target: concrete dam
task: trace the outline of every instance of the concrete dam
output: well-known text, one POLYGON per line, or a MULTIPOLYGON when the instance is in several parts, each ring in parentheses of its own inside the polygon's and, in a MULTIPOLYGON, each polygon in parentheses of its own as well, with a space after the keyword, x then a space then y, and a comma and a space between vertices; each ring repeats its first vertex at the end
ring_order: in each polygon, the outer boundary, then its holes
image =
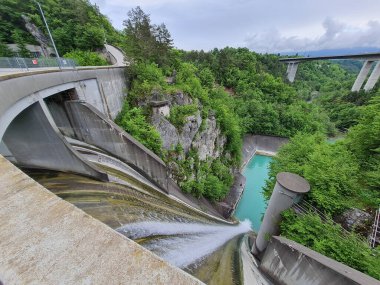
MULTIPOLYGON (((311 284, 326 284, 329 280, 337 284, 379 284, 376 280, 281 237, 264 238, 266 233, 258 233, 259 242, 255 245, 261 256, 261 266, 249 253, 255 238, 247 221, 236 224, 223 220, 217 212, 207 211, 181 192, 170 176, 164 162, 114 123, 126 96, 125 68, 120 66, 54 71, 40 71, 0 77, 0 240, 0 284, 204 284, 311 284), (321 271, 326 277, 321 279, 321 271)), ((268 226, 268 231, 276 231, 268 226)))
MULTIPOLYGON (((1 155, 22 169, 30 176, 54 193, 78 207, 73 207, 36 183, 1 157, 2 176, 1 181, 2 195, 2 235, 0 246, 4 254, 0 260, 0 281, 4 284, 60 284, 101 284, 108 283, 151 284, 200 284, 200 281, 173 266, 187 267, 187 271, 203 280, 215 278, 228 280, 226 284, 238 279, 232 271, 207 278, 193 264, 205 255, 209 255, 227 242, 235 249, 240 239, 231 239, 250 230, 249 225, 231 225, 218 218, 185 204, 186 200, 168 196, 172 192, 178 193, 179 188, 170 178, 164 162, 112 122, 120 110, 125 96, 125 72, 123 67, 100 68, 57 71, 41 71, 2 77, 0 83, 1 102, 0 121, 1 155), (83 263, 75 274, 60 264, 66 260, 83 263), (121 246, 123 236, 130 237, 158 255, 153 254, 131 241, 121 246), (86 236, 94 236, 87 245, 80 243, 86 231, 86 236), (188 249, 182 260, 177 259, 178 251, 184 250, 186 243, 188 249), (19 255, 25 258, 14 263, 11 258, 19 255), (31 274, 22 270, 29 265, 35 274, 31 274), (89 264, 97 260, 93 255, 97 253, 102 263, 89 264), (37 241, 31 253, 28 245, 33 241, 37 241), (111 266, 115 274, 103 273, 111 266), (194 246, 201 247, 195 256, 193 250, 194 246), (118 246, 121 251, 117 254, 112 253, 118 246), (78 246, 79 252, 69 250, 78 246), (210 241, 219 241, 210 247, 210 241), (44 269, 50 263, 54 264, 48 269, 44 269), (111 227, 97 226, 103 223, 111 227), (100 267, 106 261, 107 267, 100 267), (5 250, 10 243, 14 245, 5 250), (100 199, 101 203, 92 202, 100 199), (139 229, 131 231, 134 226, 139 229), (142 239, 149 240, 143 244, 142 239), (91 215, 84 214, 80 209, 91 215)), ((216 266, 215 256, 207 261, 208 266, 216 266)), ((229 260, 235 252, 231 250, 224 259, 229 260)), ((220 250, 215 253, 220 258, 220 250)))

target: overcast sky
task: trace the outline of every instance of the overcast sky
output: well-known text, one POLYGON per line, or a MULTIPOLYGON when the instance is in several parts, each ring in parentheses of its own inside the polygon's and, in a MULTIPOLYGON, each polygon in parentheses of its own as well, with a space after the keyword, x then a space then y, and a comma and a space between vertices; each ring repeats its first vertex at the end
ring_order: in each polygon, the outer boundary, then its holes
POLYGON ((308 51, 313 50, 362 47, 380 47, 380 0, 235 0, 90 0, 98 5, 102 13, 108 16, 116 28, 122 29, 122 23, 127 17, 127 12, 138 5, 149 15, 154 24, 165 23, 170 31, 176 47, 187 50, 196 49, 210 50, 215 47, 222 48, 226 46, 238 47, 246 47, 258 52, 308 51))

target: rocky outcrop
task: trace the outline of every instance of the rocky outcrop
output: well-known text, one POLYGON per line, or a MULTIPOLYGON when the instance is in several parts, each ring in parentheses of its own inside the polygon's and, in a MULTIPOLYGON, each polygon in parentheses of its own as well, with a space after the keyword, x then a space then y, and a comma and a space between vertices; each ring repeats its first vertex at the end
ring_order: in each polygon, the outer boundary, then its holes
POLYGON ((193 103, 193 100, 187 95, 181 92, 177 92, 171 96, 171 104, 174 105, 188 105, 193 103))
POLYGON ((167 150, 168 150, 174 147, 178 144, 180 140, 179 141, 180 136, 178 131, 175 126, 174 126, 161 114, 154 114, 152 117, 152 123, 159 133, 163 142, 163 148, 167 150))
POLYGON ((212 115, 211 117, 206 119, 206 127, 204 130, 197 134, 192 144, 193 148, 198 150, 199 160, 205 160, 209 157, 216 158, 220 156, 224 146, 226 142, 226 138, 222 135, 220 130, 217 125, 215 116, 212 115))
POLYGON ((202 122, 202 119, 200 115, 200 114, 199 110, 195 115, 190 116, 186 118, 186 122, 182 129, 182 131, 180 137, 180 142, 186 154, 188 152, 192 144, 194 138, 196 134, 197 134, 202 122))
POLYGON ((49 55, 48 47, 49 45, 49 41, 47 38, 37 26, 33 24, 29 18, 28 16, 22 15, 22 17, 25 23, 25 26, 29 33, 34 37, 41 47, 43 51, 44 55, 44 56, 48 57, 49 55))
POLYGON ((356 208, 353 208, 346 211, 336 219, 346 230, 358 232, 366 232, 370 226, 371 222, 371 216, 370 214, 366 212, 356 208))

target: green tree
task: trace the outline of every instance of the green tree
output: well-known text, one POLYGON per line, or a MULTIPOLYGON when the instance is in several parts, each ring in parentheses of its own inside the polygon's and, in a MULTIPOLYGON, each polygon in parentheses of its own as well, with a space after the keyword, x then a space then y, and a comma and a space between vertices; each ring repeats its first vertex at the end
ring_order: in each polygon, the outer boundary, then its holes
POLYGON ((18 48, 17 54, 21 57, 29 58, 31 55, 28 49, 27 49, 25 41, 22 36, 22 32, 18 31, 20 30, 15 30, 13 34, 12 33, 12 38, 17 45, 17 49, 18 48))
POLYGON ((12 50, 7 46, 4 40, 0 37, 0 57, 10 57, 14 56, 14 54, 12 50))
POLYGON ((126 37, 126 51, 129 56, 139 61, 145 61, 145 60, 157 63, 161 66, 167 64, 169 59, 169 54, 172 44, 172 40, 169 32, 164 24, 156 25, 151 24, 150 16, 143 11, 138 5, 136 8, 132 9, 128 12, 128 19, 124 21, 124 33, 126 37))
POLYGON ((342 228, 330 219, 323 222, 318 215, 312 213, 304 214, 300 216, 295 214, 293 210, 288 210, 282 214, 283 220, 280 227, 282 235, 290 239, 302 244, 327 256, 365 273, 370 275, 375 278, 380 279, 380 274, 378 270, 378 266, 380 259, 380 253, 376 250, 371 250, 366 242, 353 233, 348 234, 342 232, 342 228))
POLYGON ((126 101, 123 106, 122 111, 118 115, 115 122, 136 139, 145 146, 157 154, 161 154, 162 145, 162 141, 160 135, 156 129, 152 125, 148 123, 145 117, 141 108, 133 107, 132 109, 126 101))
POLYGON ((78 65, 83 66, 103 66, 108 64, 107 61, 98 54, 94 52, 77 50, 74 50, 74 51, 64 54, 64 57, 67 58, 73 59, 78 65))

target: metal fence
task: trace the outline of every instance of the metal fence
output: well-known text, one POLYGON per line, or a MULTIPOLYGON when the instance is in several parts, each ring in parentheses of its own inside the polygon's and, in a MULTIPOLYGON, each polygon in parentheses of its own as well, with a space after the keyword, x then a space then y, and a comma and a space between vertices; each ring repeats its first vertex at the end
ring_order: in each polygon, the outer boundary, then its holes
POLYGON ((11 69, 20 69, 27 70, 37 68, 46 68, 59 67, 67 69, 74 69, 77 65, 75 61, 71 59, 59 58, 61 59, 55 58, 47 58, 43 57, 39 58, 32 58, 10 57, 0 57, 0 68, 11 69))
MULTIPOLYGON (((318 215, 323 223, 327 223, 331 222, 334 225, 338 225, 341 230, 341 239, 345 239, 348 234, 349 236, 352 232, 349 231, 344 228, 339 224, 335 222, 330 218, 325 216, 325 214, 323 213, 311 204, 306 201, 307 200, 302 200, 301 202, 294 204, 293 204, 292 208, 299 214, 314 214, 318 215)), ((370 244, 369 240, 368 240, 362 236, 358 235, 355 235, 354 238, 355 238, 357 242, 370 244)))

